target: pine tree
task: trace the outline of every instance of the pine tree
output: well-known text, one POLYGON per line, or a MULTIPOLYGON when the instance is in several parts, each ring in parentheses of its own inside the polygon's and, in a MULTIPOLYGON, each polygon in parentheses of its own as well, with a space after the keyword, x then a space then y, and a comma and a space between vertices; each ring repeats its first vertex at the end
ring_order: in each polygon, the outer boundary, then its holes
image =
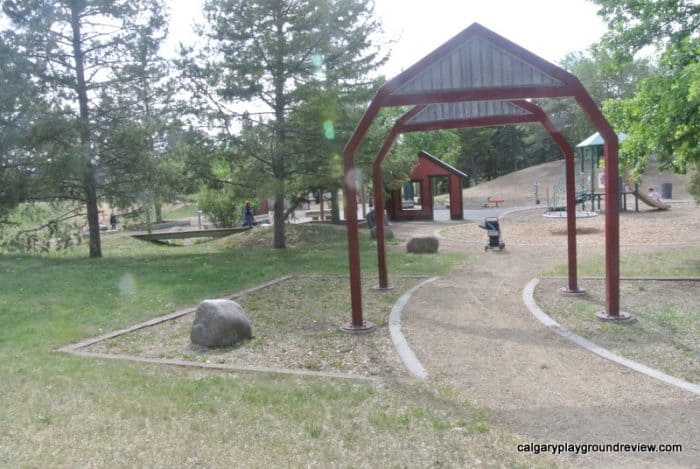
POLYGON ((47 112, 26 129, 23 158, 32 160, 35 170, 33 176, 42 182, 34 185, 34 197, 48 200, 65 199, 80 201, 86 205, 90 240, 89 247, 90 257, 101 257, 98 204, 101 198, 128 194, 124 187, 132 187, 144 173, 147 152, 152 148, 151 134, 135 116, 133 103, 126 99, 123 91, 127 85, 138 86, 144 75, 137 69, 143 58, 145 38, 153 42, 147 49, 150 54, 157 52, 157 43, 162 40, 165 24, 161 0, 4 0, 2 9, 12 22, 13 29, 4 33, 13 40, 17 52, 31 63, 29 80, 36 85, 38 94, 30 99, 40 99, 47 103, 47 112))
MULTIPOLYGON (((210 0, 205 5, 209 45, 198 58, 186 62, 186 73, 196 83, 195 94, 210 106, 230 144, 241 150, 240 156, 256 159, 262 172, 258 185, 271 188, 274 201, 274 248, 285 248, 285 198, 294 192, 294 177, 302 166, 297 160, 305 158, 305 154, 294 154, 290 144, 293 132, 289 122, 289 114, 303 99, 303 89, 323 74, 339 87, 353 87, 369 81, 369 73, 381 63, 381 55, 371 41, 379 26, 372 17, 372 4, 356 0, 210 0), (256 139, 262 134, 269 135, 262 152, 251 155, 245 153, 249 145, 230 135, 233 121, 243 116, 230 110, 243 102, 250 108, 265 108, 254 125, 265 126, 254 133, 256 139)), ((253 146, 260 150, 260 142, 254 142, 253 146)))

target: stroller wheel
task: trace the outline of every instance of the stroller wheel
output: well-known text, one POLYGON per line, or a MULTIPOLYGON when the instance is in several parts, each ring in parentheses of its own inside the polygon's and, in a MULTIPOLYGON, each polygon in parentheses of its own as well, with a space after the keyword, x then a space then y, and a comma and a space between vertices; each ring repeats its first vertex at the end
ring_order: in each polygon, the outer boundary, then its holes
POLYGON ((488 246, 485 246, 484 249, 485 252, 488 251, 488 246))

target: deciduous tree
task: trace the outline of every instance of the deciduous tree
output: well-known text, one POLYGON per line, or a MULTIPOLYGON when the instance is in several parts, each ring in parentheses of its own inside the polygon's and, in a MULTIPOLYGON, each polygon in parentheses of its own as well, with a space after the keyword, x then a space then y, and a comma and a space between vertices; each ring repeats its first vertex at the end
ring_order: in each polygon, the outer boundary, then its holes
POLYGON ((637 1, 594 0, 600 7, 599 14, 608 22, 609 30, 604 39, 603 45, 613 51, 619 63, 628 63, 639 51, 652 49, 657 51, 658 67, 652 75, 638 82, 634 96, 621 100, 611 100, 606 103, 605 111, 619 128, 628 132, 628 137, 622 146, 622 155, 629 164, 634 164, 637 173, 642 172, 649 157, 655 156, 662 168, 670 168, 679 173, 684 173, 689 165, 700 163, 700 49, 700 39, 697 34, 700 27, 700 3, 691 0, 637 1))

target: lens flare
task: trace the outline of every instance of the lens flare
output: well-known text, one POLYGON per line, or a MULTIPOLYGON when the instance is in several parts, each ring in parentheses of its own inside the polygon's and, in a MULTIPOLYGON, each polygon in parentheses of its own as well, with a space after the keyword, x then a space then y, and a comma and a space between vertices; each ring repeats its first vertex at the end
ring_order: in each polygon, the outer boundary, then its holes
POLYGON ((325 137, 328 140, 334 140, 335 135, 333 122, 329 120, 325 120, 323 124, 323 128, 325 137))
POLYGON ((325 68, 323 59, 323 55, 317 53, 311 56, 311 61, 314 68, 314 72, 313 73, 316 78, 320 80, 324 80, 326 75, 325 72, 325 68))
POLYGON ((127 273, 123 275, 120 279, 118 283, 118 288, 121 296, 134 296, 136 292, 136 284, 133 275, 127 273))
POLYGON ((360 174, 359 170, 355 168, 347 172, 346 176, 345 177, 345 182, 347 186, 347 187, 357 189, 358 185, 358 178, 360 174))

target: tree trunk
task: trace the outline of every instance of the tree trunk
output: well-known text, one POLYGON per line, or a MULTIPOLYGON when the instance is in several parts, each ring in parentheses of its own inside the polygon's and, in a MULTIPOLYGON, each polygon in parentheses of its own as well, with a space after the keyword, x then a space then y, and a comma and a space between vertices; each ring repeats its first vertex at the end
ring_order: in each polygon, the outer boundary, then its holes
POLYGON ((99 211, 97 205, 97 193, 95 172, 90 145, 90 131, 89 108, 84 66, 84 57, 82 45, 80 15, 79 6, 72 4, 71 11, 72 45, 74 50, 76 81, 76 92, 78 96, 80 119, 81 123, 80 132, 80 151, 85 164, 85 173, 83 181, 84 190, 86 195, 87 215, 90 239, 89 246, 89 254, 91 258, 102 258, 99 219, 99 211))
POLYGON ((162 214, 162 203, 160 198, 158 194, 154 194, 153 201, 154 209, 155 211, 156 223, 160 223, 164 222, 162 214))
POLYGON ((274 146, 272 160, 272 168, 275 179, 274 224, 274 249, 281 249, 286 248, 285 222, 285 212, 284 203, 286 195, 286 185, 287 175, 285 161, 285 153, 287 145, 285 122, 285 114, 287 103, 287 97, 285 93, 285 83, 287 79, 285 59, 283 52, 287 44, 287 39, 285 33, 285 22, 284 15, 278 15, 279 11, 273 11, 273 17, 275 21, 275 29, 274 33, 276 48, 273 67, 274 101, 275 120, 274 125, 274 146))
POLYGON ((331 196, 331 223, 335 224, 339 224, 341 220, 340 221, 339 198, 339 188, 333 186, 330 190, 331 196))
POLYGON ((278 181, 278 187, 276 191, 273 209, 274 211, 274 248, 286 248, 285 223, 285 214, 284 203, 285 199, 284 186, 284 181, 278 181))
POLYGON ((96 258, 102 257, 99 218, 99 211, 97 201, 97 197, 94 176, 94 167, 90 164, 84 181, 84 185, 86 196, 87 216, 89 231, 89 257, 96 258))

